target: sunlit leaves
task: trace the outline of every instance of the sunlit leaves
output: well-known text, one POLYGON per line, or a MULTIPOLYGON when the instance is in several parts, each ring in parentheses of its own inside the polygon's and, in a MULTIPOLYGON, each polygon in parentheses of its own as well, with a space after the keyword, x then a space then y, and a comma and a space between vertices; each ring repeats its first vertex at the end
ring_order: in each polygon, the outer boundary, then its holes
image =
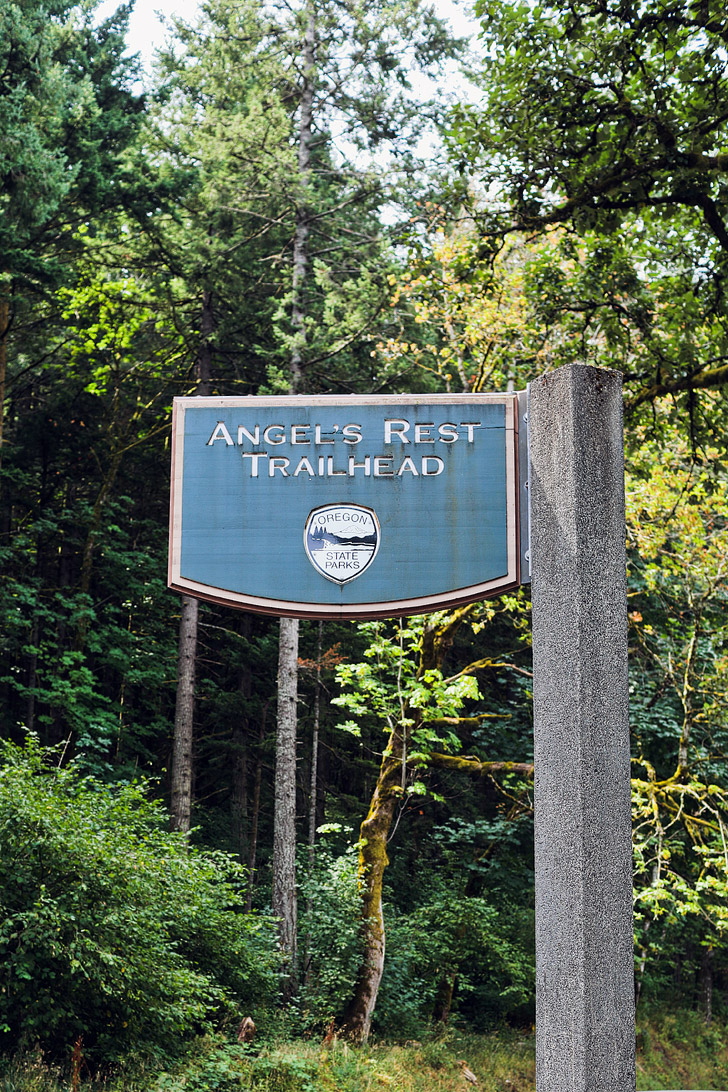
POLYGON ((376 350, 379 360, 388 368, 413 364, 424 373, 423 380, 447 391, 505 390, 510 384, 520 389, 533 374, 544 368, 549 358, 545 326, 541 325, 526 293, 527 270, 537 253, 520 243, 501 255, 487 280, 478 276, 477 242, 472 231, 448 232, 435 229, 408 270, 399 278, 392 277, 392 309, 410 314, 412 322, 400 333, 378 343, 376 350))
POLYGON ((673 938, 690 922, 706 944, 724 946, 728 937, 728 784, 725 777, 725 759, 728 752, 728 724, 725 708, 728 619, 728 494, 724 472, 713 451, 706 451, 707 459, 699 460, 658 404, 655 411, 662 419, 658 443, 644 435, 628 481, 627 500, 628 543, 630 550, 630 625, 632 637, 632 720, 637 754, 633 771, 636 922, 642 972, 656 958, 666 938, 673 938), (662 931, 650 928, 659 919, 662 931))
MULTIPOLYGON (((395 627, 383 622, 362 623, 361 628, 369 637, 365 662, 340 664, 337 670, 337 679, 343 691, 331 701, 361 718, 373 716, 393 731, 396 726, 412 727, 416 721, 417 727, 413 734, 413 744, 419 752, 438 747, 457 752, 461 746, 457 731, 449 731, 440 725, 434 727, 428 722, 445 717, 457 717, 468 702, 476 701, 480 696, 475 676, 463 676, 450 680, 445 679, 440 669, 421 670, 420 655, 423 630, 429 621, 421 616, 408 619, 406 624, 397 623, 395 627)), ((351 733, 358 721, 347 721, 339 727, 351 733)))

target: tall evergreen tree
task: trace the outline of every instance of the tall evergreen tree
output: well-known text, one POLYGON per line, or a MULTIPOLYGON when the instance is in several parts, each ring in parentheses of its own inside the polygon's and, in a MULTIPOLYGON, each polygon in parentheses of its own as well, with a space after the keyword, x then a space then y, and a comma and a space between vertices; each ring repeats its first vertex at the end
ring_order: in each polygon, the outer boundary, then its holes
MULTIPOLYGON (((184 148, 185 160, 198 179, 194 188, 200 283, 219 301, 226 296, 225 278, 233 269, 256 290, 246 298, 257 301, 256 349, 269 345, 263 389, 300 393, 319 389, 368 387, 372 384, 371 363, 362 345, 388 294, 383 257, 385 239, 378 212, 386 202, 396 200, 396 182, 417 175, 413 147, 433 109, 416 102, 408 81, 413 68, 432 68, 456 49, 442 22, 418 0, 398 0, 373 7, 355 1, 307 0, 297 5, 216 2, 208 4, 198 26, 176 25, 182 53, 168 55, 164 63, 173 87, 169 102, 175 118, 159 132, 169 150, 184 148), (261 322, 272 301, 276 304, 271 323, 261 322), (196 121, 194 141, 189 136, 191 119, 196 121), (388 159, 386 172, 373 158, 388 159)), ((295 974, 295 721, 298 625, 282 621, 279 660, 279 734, 273 892, 291 975, 295 974)), ((254 366, 239 383, 253 391, 262 378, 254 366)), ((224 309, 230 318, 240 311, 240 301, 227 296, 224 309)), ((219 358, 225 335, 219 326, 215 338, 219 358)), ((225 376, 213 376, 213 387, 223 389, 225 376)))
POLYGON ((92 22, 94 3, 81 6, 69 0, 9 2, 0 9, 0 129, 4 136, 0 153, 0 410, 0 444, 2 435, 9 357, 13 351, 8 342, 11 327, 22 322, 32 301, 42 300, 53 287, 69 279, 69 256, 79 251, 77 229, 87 219, 123 204, 126 194, 122 157, 137 131, 144 100, 130 91, 137 63, 123 56, 124 40, 131 4, 121 4, 116 13, 95 27, 92 22))

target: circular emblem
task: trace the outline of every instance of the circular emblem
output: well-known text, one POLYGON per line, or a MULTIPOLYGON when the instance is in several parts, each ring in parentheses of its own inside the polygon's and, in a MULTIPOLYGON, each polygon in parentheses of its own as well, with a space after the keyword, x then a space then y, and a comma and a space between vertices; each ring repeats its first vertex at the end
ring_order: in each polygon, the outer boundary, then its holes
POLYGON ((321 575, 338 584, 344 584, 361 575, 372 563, 378 551, 381 534, 378 519, 373 510, 358 504, 337 503, 314 508, 307 519, 304 531, 304 548, 309 559, 314 567, 321 575))

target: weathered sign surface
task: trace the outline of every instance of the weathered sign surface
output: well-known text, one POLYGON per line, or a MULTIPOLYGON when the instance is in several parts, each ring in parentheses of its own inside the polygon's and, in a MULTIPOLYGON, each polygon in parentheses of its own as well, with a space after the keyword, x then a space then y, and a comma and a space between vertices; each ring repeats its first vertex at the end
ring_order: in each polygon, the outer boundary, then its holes
POLYGON ((450 396, 185 398, 174 403, 172 490, 169 583, 175 590, 259 612, 306 617, 372 617, 422 612, 499 593, 519 583, 517 399, 516 394, 450 396))

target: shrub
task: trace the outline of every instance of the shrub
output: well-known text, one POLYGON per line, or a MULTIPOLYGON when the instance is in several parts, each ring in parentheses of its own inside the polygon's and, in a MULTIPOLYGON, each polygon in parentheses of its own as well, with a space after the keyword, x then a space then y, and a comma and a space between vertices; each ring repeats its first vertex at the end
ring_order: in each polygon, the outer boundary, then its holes
POLYGON ((306 1032, 322 1029, 341 1017, 354 989, 363 951, 358 884, 358 863, 356 847, 351 847, 339 857, 322 844, 319 848, 312 874, 301 883, 302 902, 305 908, 301 916, 303 959, 302 987, 296 1002, 299 1012, 299 1028, 306 1032))
POLYGON ((428 900, 408 914, 397 914, 394 907, 386 907, 387 933, 387 956, 374 1023, 379 1033, 400 1038, 419 1037, 423 1025, 432 1015, 438 989, 447 981, 455 986, 454 1012, 464 1017, 471 1026, 486 1028, 505 1018, 530 1019, 535 988, 532 931, 533 912, 529 906, 499 908, 482 897, 466 896, 456 890, 432 883, 428 900))
POLYGON ((184 836, 167 831, 165 812, 140 783, 108 786, 70 767, 51 769, 35 744, 23 749, 0 743, 0 1049, 11 1052, 21 1043, 38 1043, 50 1056, 65 1057, 82 1036, 84 1056, 97 1063, 112 1061, 131 1051, 170 1056, 189 1038, 263 1004, 272 996, 276 982, 273 930, 263 918, 244 913, 240 895, 243 872, 227 855, 192 848, 184 836))

